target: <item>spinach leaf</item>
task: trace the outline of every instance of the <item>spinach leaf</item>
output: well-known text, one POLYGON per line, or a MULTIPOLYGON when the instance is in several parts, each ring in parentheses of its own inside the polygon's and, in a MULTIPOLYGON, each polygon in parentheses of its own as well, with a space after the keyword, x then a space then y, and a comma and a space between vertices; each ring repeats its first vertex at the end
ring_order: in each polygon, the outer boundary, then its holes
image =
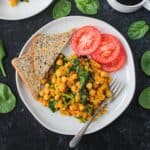
POLYGON ((75 0, 76 6, 79 10, 80 11, 84 14, 93 15, 97 13, 100 8, 100 5, 99 0, 75 0))
POLYGON ((79 77, 81 85, 81 89, 85 87, 86 84, 89 79, 90 75, 90 72, 88 71, 83 71, 79 73, 79 77))
POLYGON ((66 105, 70 105, 72 102, 73 104, 73 102, 75 99, 75 94, 71 93, 67 94, 65 93, 61 94, 64 96, 64 103, 65 101, 66 105))
POLYGON ((55 106, 57 102, 58 101, 54 100, 49 102, 49 106, 48 106, 51 110, 52 112, 56 112, 57 111, 55 107, 55 106))
POLYGON ((53 9, 53 18, 55 19, 66 16, 71 12, 71 2, 67 0, 59 0, 56 4, 53 9))
POLYGON ((6 74, 4 69, 3 64, 2 62, 4 57, 5 57, 5 53, 3 43, 1 39, 0 41, 0 69, 2 73, 3 76, 6 77, 6 74))
POLYGON ((147 87, 147 88, 143 90, 139 97, 138 101, 141 106, 146 109, 150 109, 150 87, 147 87))
POLYGON ((72 59, 73 64, 76 66, 78 66, 80 64, 80 60, 77 58, 73 58, 75 59, 72 59))
POLYGON ((11 111, 15 108, 16 104, 16 99, 14 95, 11 90, 6 84, 0 83, 0 113, 7 113, 11 111))
POLYGON ((150 27, 148 26, 150 25, 146 25, 148 24, 144 21, 143 20, 139 21, 136 21, 130 25, 128 31, 128 35, 130 39, 135 40, 143 38, 147 32, 148 32, 150 27))
POLYGON ((87 108, 85 110, 85 112, 90 113, 88 114, 92 114, 94 110, 92 105, 91 105, 87 106, 87 108))
POLYGON ((146 51, 143 55, 141 59, 141 67, 144 73, 148 75, 149 77, 150 75, 150 51, 146 51))
POLYGON ((87 102, 87 95, 83 94, 81 94, 81 98, 80 101, 82 104, 86 104, 87 102))
POLYGON ((87 121, 87 120, 80 116, 75 118, 79 119, 82 123, 86 123, 87 121))

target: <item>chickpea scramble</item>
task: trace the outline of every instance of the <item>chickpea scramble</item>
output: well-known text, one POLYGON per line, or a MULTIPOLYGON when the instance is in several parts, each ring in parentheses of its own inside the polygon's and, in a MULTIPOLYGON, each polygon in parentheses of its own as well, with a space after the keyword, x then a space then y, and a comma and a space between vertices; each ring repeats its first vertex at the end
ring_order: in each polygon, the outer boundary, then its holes
MULTIPOLYGON (((44 106, 48 106, 51 110, 53 112, 59 110, 62 114, 76 117, 77 118, 81 120, 79 121, 85 122, 90 118, 101 103, 101 102, 107 98, 112 97, 112 92, 110 91, 109 84, 111 81, 109 74, 101 69, 101 65, 92 60, 91 60, 86 57, 79 57, 75 54, 68 57, 63 56, 65 55, 60 54, 56 61, 47 78, 42 80, 41 83, 43 84, 44 88, 40 91, 39 92, 39 100, 44 106)), ((102 114, 106 112, 106 108, 102 108, 104 109, 99 113, 102 114)))

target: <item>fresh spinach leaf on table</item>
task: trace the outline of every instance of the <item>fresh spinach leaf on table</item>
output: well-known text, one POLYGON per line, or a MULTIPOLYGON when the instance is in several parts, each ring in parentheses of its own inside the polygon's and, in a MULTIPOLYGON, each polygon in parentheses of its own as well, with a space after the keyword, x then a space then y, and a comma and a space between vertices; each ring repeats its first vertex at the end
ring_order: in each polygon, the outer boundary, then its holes
POLYGON ((80 11, 84 14, 93 15, 97 13, 100 8, 100 5, 99 0, 75 0, 76 7, 77 7, 79 11, 80 11))
POLYGON ((11 90, 6 84, 0 83, 0 113, 7 113, 11 111, 15 108, 16 104, 16 99, 14 95, 11 90))
POLYGON ((69 15, 69 14, 71 11, 71 2, 68 0, 59 0, 56 4, 53 9, 53 18, 55 19, 69 15))
POLYGON ((136 21, 131 24, 128 29, 128 34, 129 38, 133 40, 137 40, 143 38, 149 30, 150 28, 148 24, 143 20, 139 20, 141 21, 136 21))
POLYGON ((150 50, 145 52, 144 53, 141 59, 141 67, 143 71, 146 75, 150 76, 150 50))
POLYGON ((148 87, 142 91, 140 95, 138 100, 140 105, 144 108, 146 109, 150 109, 150 87, 148 87))

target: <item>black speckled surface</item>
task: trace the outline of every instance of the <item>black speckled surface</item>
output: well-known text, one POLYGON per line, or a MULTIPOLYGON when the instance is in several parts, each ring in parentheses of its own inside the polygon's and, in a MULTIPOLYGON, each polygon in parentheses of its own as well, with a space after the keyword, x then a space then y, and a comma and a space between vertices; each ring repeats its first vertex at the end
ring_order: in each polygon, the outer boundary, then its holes
MULTIPOLYGON (((33 117, 29 112, 19 97, 16 89, 15 78, 15 70, 11 67, 10 60, 14 57, 18 55, 22 47, 29 37, 38 29, 45 24, 51 21, 51 12, 53 5, 52 5, 45 10, 45 11, 38 15, 28 19, 20 21, 12 21, 14 22, 0 20, 0 37, 4 40, 5 46, 7 52, 7 56, 4 62, 5 67, 7 72, 7 78, 0 78, 0 81, 8 84, 13 90, 17 98, 17 105, 14 111, 10 113, 6 114, 0 114, 0 150, 69 150, 68 145, 69 140, 73 137, 69 136, 66 136, 53 133, 49 131, 40 125, 33 117)), ((150 86, 150 78, 142 73, 140 66, 140 60, 142 53, 146 50, 150 50, 150 34, 143 39, 136 41, 130 41, 127 37, 127 30, 128 26, 132 21, 144 19, 150 24, 150 13, 143 8, 137 12, 132 14, 122 14, 117 12, 110 7, 108 5, 105 0, 101 0, 101 9, 99 13, 93 17, 101 19, 111 24, 117 28, 127 39, 132 49, 133 54, 135 62, 136 74, 136 89, 134 97, 130 105, 124 113, 115 121, 110 125, 102 130, 93 134, 85 136, 76 150, 143 150, 150 150, 150 110, 145 110, 139 106, 137 100, 139 95, 141 91, 144 87, 150 86)), ((82 15, 74 7, 70 15, 82 15)))

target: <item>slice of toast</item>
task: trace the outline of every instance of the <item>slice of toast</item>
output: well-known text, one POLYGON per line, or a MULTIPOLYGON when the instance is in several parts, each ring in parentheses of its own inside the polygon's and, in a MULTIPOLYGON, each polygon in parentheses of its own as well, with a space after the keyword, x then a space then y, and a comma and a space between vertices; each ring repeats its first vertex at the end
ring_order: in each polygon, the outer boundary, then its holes
POLYGON ((38 78, 39 79, 43 79, 49 70, 50 68, 53 64, 57 57, 60 53, 62 50, 66 45, 70 39, 73 32, 74 32, 74 28, 73 30, 70 30, 70 31, 58 34, 55 34, 47 36, 43 34, 40 33, 35 36, 32 41, 33 66, 34 70, 35 73, 38 78))
POLYGON ((31 52, 27 52, 29 53, 24 54, 20 57, 17 57, 12 60, 12 64, 13 66, 16 70, 19 75, 29 89, 33 97, 37 99, 38 97, 38 92, 41 88, 40 81, 35 79, 35 76, 34 71, 32 67, 32 57, 31 52))

